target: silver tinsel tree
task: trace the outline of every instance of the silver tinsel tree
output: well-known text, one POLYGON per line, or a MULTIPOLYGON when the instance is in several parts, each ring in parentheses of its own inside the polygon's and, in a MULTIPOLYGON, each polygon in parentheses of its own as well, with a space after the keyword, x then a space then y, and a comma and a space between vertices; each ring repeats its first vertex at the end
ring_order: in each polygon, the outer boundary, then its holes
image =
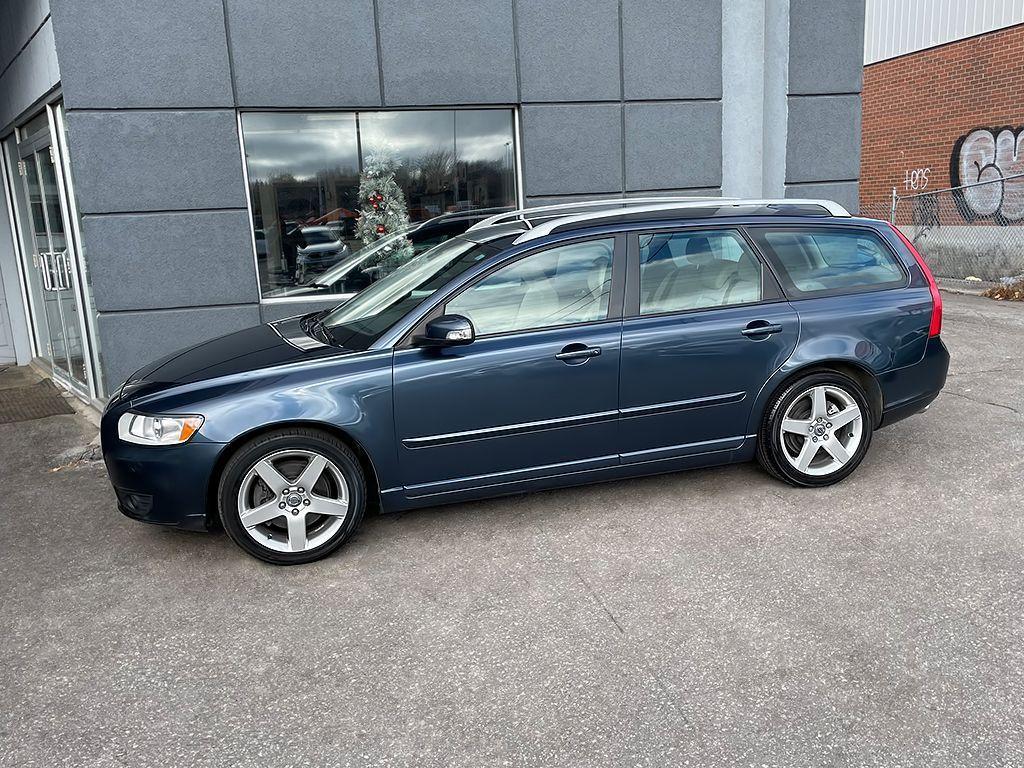
MULTIPOLYGON (((368 154, 359 184, 360 217, 356 229, 357 236, 367 245, 391 236, 408 227, 410 223, 406 199, 394 176, 399 164, 394 152, 386 146, 368 154)), ((398 237, 383 247, 374 260, 381 267, 379 276, 386 274, 407 261, 413 256, 413 246, 407 238, 398 237)))

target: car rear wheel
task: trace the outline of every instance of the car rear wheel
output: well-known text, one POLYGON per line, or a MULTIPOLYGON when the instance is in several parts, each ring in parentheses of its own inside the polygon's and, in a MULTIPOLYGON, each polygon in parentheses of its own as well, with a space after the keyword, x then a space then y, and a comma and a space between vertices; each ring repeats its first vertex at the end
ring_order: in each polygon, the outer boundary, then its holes
POLYGON ((333 436, 314 430, 297 428, 278 431, 258 437, 239 448, 224 467, 218 489, 218 510, 223 527, 233 541, 251 555, 267 562, 283 565, 306 563, 325 557, 343 544, 358 527, 366 507, 366 482, 360 463, 350 448, 333 436))
POLYGON ((837 372, 820 372, 805 376, 788 386, 770 402, 759 436, 757 456, 759 461, 771 474, 793 485, 810 487, 832 485, 850 475, 861 462, 869 447, 873 430, 870 410, 863 389, 854 379, 837 372))

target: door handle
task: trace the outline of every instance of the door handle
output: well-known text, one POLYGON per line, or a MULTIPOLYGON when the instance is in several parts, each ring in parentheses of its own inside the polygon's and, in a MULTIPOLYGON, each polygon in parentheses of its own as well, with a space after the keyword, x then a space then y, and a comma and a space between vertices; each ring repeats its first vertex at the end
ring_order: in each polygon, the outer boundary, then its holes
POLYGON ((772 323, 760 320, 750 322, 740 333, 747 337, 767 336, 773 334, 781 332, 783 328, 780 324, 772 323))
POLYGON ((49 259, 49 253, 43 252, 38 253, 39 263, 39 268, 44 290, 49 291, 55 290, 53 286, 53 277, 51 265, 49 259))
POLYGON ((556 359, 572 364, 578 364, 601 354, 601 347, 592 347, 577 343, 573 343, 563 348, 562 351, 555 355, 556 359))
POLYGON ((71 276, 70 263, 66 250, 53 253, 58 267, 58 287, 61 291, 70 289, 71 276))

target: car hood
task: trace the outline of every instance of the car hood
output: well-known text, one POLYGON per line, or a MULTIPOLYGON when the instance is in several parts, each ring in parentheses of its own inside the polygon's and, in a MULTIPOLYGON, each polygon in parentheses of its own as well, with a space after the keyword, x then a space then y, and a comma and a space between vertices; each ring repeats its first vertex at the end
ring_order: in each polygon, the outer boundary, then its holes
POLYGON ((227 376, 298 361, 353 352, 354 351, 326 344, 305 334, 300 327, 299 317, 249 328, 213 339, 172 354, 143 367, 129 378, 120 395, 138 396, 172 385, 178 385, 227 376))

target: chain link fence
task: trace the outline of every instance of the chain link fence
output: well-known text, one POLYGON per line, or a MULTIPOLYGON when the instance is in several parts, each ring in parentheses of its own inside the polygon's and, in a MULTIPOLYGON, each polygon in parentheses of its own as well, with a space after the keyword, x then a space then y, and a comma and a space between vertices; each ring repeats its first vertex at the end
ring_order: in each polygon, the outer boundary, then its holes
POLYGON ((1013 281, 1024 275, 1024 173, 952 188, 901 196, 894 189, 890 199, 861 206, 861 215, 886 220, 897 225, 914 244, 937 277, 975 282, 985 285, 994 285, 1013 281))

